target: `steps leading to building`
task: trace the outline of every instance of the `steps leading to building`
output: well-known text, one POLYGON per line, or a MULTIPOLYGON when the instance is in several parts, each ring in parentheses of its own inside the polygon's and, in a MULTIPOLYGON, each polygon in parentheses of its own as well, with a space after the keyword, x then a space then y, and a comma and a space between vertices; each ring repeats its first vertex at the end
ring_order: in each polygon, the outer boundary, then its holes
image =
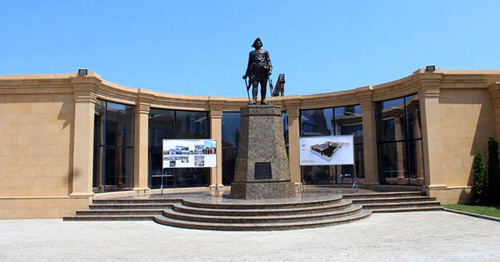
POLYGON ((363 193, 354 193, 344 194, 342 195, 344 199, 348 199, 355 198, 355 199, 362 198, 366 199, 367 198, 378 198, 399 197, 407 197, 418 196, 422 196, 422 192, 420 191, 405 191, 401 192, 383 192, 363 193))
POLYGON ((213 203, 200 200, 164 199, 128 199, 94 200, 87 210, 77 211, 75 216, 63 218, 66 221, 80 221, 151 220, 164 225, 186 228, 198 229, 242 231, 249 230, 284 230, 324 226, 355 221, 367 217, 373 212, 381 213, 386 212, 432 211, 443 210, 439 202, 433 197, 422 196, 420 191, 412 191, 410 192, 390 192, 335 195, 325 199, 303 201, 295 200, 284 200, 280 202, 266 201, 259 202, 255 201, 222 201, 222 203, 213 203))
POLYGON ((409 191, 407 192, 383 192, 373 193, 351 194, 344 195, 344 198, 352 200, 353 204, 357 204, 362 205, 364 209, 370 210, 374 213, 391 212, 403 212, 426 211, 433 211, 442 210, 440 202, 436 201, 435 197, 422 196, 420 191, 409 191))
POLYGON ((351 222, 359 220, 368 217, 371 213, 370 211, 361 209, 360 211, 348 216, 324 219, 303 221, 282 223, 278 222, 260 223, 245 223, 241 224, 233 223, 212 223, 188 221, 168 218, 163 216, 159 217, 155 217, 154 221, 160 224, 184 228, 194 229, 215 230, 240 231, 261 231, 282 230, 286 230, 307 228, 320 227, 351 222))
POLYGON ((247 203, 219 203, 199 202, 186 200, 182 201, 182 205, 197 208, 223 209, 242 209, 246 210, 259 209, 271 209, 292 208, 311 207, 328 205, 338 203, 343 199, 342 195, 335 195, 327 199, 315 200, 311 200, 302 202, 298 201, 288 202, 262 203, 256 204, 254 200, 254 202, 250 201, 247 203))
POLYGON ((310 206, 295 208, 291 208, 285 207, 274 209, 266 208, 268 209, 236 209, 220 208, 216 209, 210 208, 201 208, 182 205, 174 205, 173 210, 181 213, 205 215, 207 214, 217 216, 254 216, 277 215, 305 214, 325 212, 347 208, 352 204, 352 200, 342 200, 332 204, 324 203, 324 205, 314 206, 310 206))

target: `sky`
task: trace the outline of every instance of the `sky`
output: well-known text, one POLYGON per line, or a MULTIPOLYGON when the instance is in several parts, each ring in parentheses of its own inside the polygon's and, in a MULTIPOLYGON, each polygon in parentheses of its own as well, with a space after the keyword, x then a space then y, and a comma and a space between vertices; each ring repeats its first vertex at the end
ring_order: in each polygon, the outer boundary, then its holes
POLYGON ((247 97, 243 76, 245 72, 251 46, 256 37, 260 37, 271 58, 274 69, 271 78, 275 83, 279 73, 286 74, 285 95, 302 95, 349 90, 364 86, 381 84, 402 78, 427 65, 434 64, 441 69, 500 69, 500 0, 450 1, 443 0, 399 1, 259 1, 193 1, 129 1, 125 0, 47 1, 0 0, 0 75, 25 74, 70 73, 84 67, 100 75, 104 80, 125 86, 172 94, 206 96, 247 97))

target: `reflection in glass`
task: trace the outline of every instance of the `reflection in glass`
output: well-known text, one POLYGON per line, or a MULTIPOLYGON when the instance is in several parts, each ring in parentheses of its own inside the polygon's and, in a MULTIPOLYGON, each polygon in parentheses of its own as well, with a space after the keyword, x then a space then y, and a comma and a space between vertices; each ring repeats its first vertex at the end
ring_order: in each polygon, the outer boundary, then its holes
POLYGON ((163 139, 209 139, 209 125, 208 112, 200 111, 185 111, 161 109, 151 109, 149 115, 149 173, 149 187, 153 189, 160 188, 162 180, 165 188, 190 187, 207 186, 209 182, 209 178, 210 168, 172 168, 162 169, 162 155, 163 139), (166 176, 163 178, 158 176, 166 176))
POLYGON ((423 172, 421 130, 421 124, 419 102, 417 95, 412 95, 407 97, 378 102, 376 112, 379 170, 379 182, 386 184, 412 184, 423 185, 423 172))
POLYGON ((301 136, 329 136, 334 134, 332 125, 333 123, 333 108, 327 108, 325 109, 321 109, 301 110, 301 120, 300 124, 301 128, 301 136))
POLYGON ((131 106, 98 100, 95 105, 94 128, 94 155, 93 178, 93 187, 95 192, 99 192, 123 190, 131 190, 133 187, 133 135, 134 119, 133 106, 131 106))
POLYGON ((332 108, 304 110, 301 111, 301 136, 319 136, 342 135, 354 135, 354 158, 356 171, 353 165, 329 166, 304 166, 301 168, 302 172, 302 179, 304 184, 337 184, 352 183, 355 175, 358 182, 363 183, 365 175, 364 168, 363 139, 363 131, 361 109, 359 105, 348 106, 332 108))
POLYGON ((240 112, 223 112, 222 119, 222 181, 223 185, 229 186, 233 182, 234 176, 235 167, 235 163, 237 155, 237 149, 239 136, 240 124, 240 112))

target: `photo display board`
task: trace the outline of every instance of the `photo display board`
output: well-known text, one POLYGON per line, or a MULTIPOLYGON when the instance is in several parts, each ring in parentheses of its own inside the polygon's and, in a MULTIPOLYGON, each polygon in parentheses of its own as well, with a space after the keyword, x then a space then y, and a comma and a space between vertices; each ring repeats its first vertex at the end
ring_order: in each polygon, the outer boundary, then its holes
POLYGON ((216 140, 181 139, 163 139, 163 168, 195 168, 216 167, 217 163, 216 158, 216 140))
POLYGON ((343 135, 339 136, 328 136, 306 137, 300 137, 300 166, 323 165, 354 165, 354 142, 353 144, 354 136, 352 135, 343 135))

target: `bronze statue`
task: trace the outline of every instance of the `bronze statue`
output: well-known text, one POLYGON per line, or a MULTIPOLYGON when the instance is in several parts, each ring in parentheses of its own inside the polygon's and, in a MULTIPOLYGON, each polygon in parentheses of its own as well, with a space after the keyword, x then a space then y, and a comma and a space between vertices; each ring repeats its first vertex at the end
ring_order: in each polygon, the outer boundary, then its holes
POLYGON ((256 50, 249 52, 249 58, 246 73, 242 78, 244 79, 249 78, 249 84, 247 84, 247 92, 252 84, 252 101, 248 104, 257 104, 257 89, 259 82, 261 87, 261 104, 267 104, 266 99, 266 90, 267 82, 269 77, 272 73, 272 66, 269 54, 267 50, 261 48, 263 45, 261 40, 258 37, 254 42, 252 46, 256 50))

